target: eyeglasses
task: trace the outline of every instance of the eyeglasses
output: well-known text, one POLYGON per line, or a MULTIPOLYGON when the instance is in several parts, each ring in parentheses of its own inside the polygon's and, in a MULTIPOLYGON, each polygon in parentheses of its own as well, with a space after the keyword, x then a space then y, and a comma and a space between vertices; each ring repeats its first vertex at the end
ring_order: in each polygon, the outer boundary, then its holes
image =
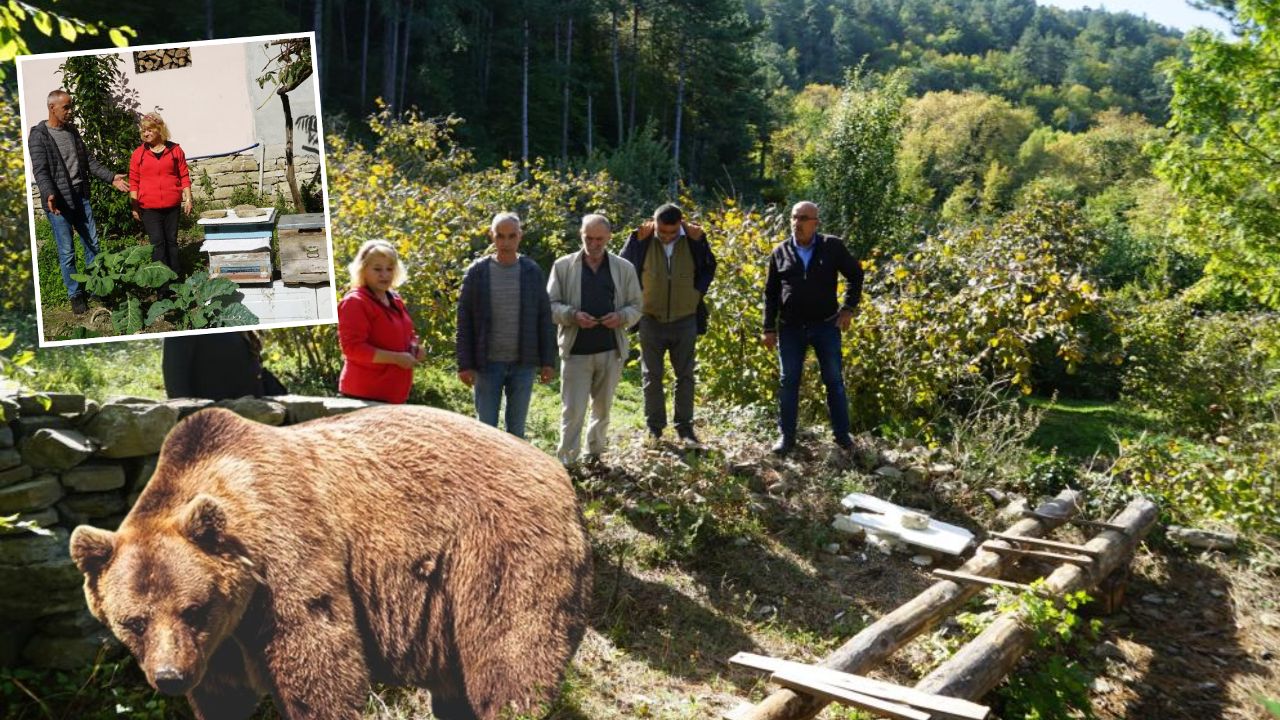
POLYGON ((790 219, 803 222, 806 221, 815 220, 819 219, 816 216, 792 215, 790 219))

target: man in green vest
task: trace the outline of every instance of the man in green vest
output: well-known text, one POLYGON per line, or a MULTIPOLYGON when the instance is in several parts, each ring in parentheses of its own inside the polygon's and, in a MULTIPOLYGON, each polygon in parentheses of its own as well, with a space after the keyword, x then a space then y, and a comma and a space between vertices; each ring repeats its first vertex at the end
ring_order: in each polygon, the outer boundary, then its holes
POLYGON ((652 218, 631 234, 620 255, 635 266, 640 282, 643 298, 639 330, 646 423, 651 439, 659 440, 667 423, 666 402, 663 384, 664 356, 669 354, 676 381, 674 397, 674 422, 678 436, 687 446, 699 446, 693 425, 696 337, 706 331, 707 311, 704 298, 714 278, 716 262, 702 228, 685 223, 682 210, 669 202, 658 208, 652 218))

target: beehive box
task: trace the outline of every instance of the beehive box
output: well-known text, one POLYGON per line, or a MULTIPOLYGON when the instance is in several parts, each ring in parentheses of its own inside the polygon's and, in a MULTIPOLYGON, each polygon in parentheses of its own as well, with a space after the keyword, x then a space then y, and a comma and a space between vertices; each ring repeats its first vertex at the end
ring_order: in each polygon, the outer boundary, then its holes
POLYGON ((272 279, 273 267, 269 246, 256 251, 238 252, 209 252, 209 277, 219 277, 228 279, 238 283, 269 283, 272 279))
POLYGON ((323 283, 329 281, 329 267, 328 238, 325 229, 325 219, 322 213, 285 215, 280 218, 277 231, 281 279, 288 283, 323 283))
POLYGON ((220 277, 239 283, 270 283, 273 275, 273 265, 271 257, 271 242, 275 216, 275 208, 264 208, 264 214, 250 217, 238 217, 234 210, 229 210, 226 216, 219 218, 202 218, 197 222, 202 228, 206 238, 200 249, 209 255, 209 277, 220 277))

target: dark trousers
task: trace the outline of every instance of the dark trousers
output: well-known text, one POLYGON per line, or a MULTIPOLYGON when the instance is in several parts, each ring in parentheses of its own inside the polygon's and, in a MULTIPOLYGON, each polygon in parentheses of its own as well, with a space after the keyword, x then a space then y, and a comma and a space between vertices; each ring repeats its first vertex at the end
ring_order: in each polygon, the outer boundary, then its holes
POLYGON ((651 431, 661 432, 667 424, 664 387, 664 356, 669 353, 676 380, 674 398, 674 423, 678 432, 683 433, 693 430, 695 356, 697 332, 696 317, 692 315, 669 323, 662 323, 648 316, 642 317, 639 324, 639 334, 641 345, 642 379, 646 424, 651 431))
POLYGON ((161 262, 182 277, 178 251, 177 234, 180 206, 175 206, 170 208, 158 209, 141 209, 140 214, 145 230, 153 247, 152 260, 161 262))
POLYGON ((833 434, 838 441, 844 439, 850 431, 850 422, 847 397, 842 375, 841 334, 834 322, 822 322, 809 325, 782 325, 778 332, 778 348, 781 370, 779 431, 786 438, 794 439, 796 432, 800 386, 805 357, 809 347, 813 346, 819 365, 821 378, 826 389, 826 397, 833 434))

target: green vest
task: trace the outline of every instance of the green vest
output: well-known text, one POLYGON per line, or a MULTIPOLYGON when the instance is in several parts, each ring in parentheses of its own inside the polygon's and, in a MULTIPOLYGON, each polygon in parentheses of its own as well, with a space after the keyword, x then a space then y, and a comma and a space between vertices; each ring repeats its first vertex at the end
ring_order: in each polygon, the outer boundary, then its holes
POLYGON ((695 270, 692 252, 687 237, 681 236, 676 240, 669 270, 662 242, 656 237, 652 238, 645 260, 642 281, 643 297, 642 312, 661 322, 670 322, 694 315, 701 297, 694 285, 695 270))

